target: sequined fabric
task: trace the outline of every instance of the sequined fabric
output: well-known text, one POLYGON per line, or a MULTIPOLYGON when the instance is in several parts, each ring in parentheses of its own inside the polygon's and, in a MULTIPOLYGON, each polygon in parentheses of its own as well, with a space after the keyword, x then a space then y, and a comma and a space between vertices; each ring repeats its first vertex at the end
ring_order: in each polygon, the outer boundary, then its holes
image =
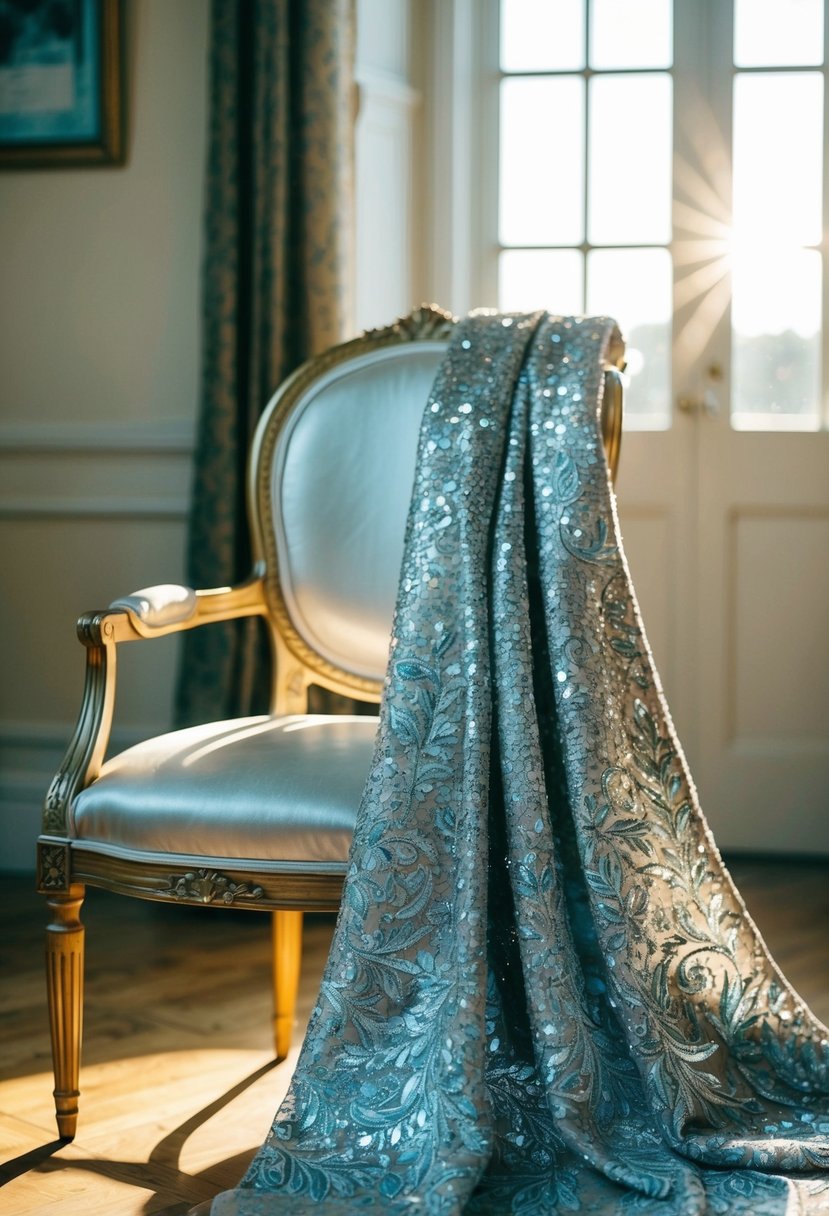
POLYGON ((403 1212, 550 1215, 569 1212, 768 1216, 829 1211, 829 1034, 796 997, 771 960, 723 866, 700 811, 653 667, 623 555, 598 426, 602 355, 613 325, 606 320, 474 314, 459 325, 425 411, 377 750, 361 807, 340 917, 319 997, 288 1095, 241 1185, 214 1200, 212 1214, 403 1212))

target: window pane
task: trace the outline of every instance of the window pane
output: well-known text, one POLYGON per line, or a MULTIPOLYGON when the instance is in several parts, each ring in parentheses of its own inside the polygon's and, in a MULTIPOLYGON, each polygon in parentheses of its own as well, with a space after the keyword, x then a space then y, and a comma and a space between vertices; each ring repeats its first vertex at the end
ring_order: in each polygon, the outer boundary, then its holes
POLYGON ((734 49, 734 61, 737 66, 778 66, 819 64, 823 62, 823 0, 786 0, 785 5, 779 0, 735 0, 734 49))
POLYGON ((671 235, 671 213, 672 83, 670 77, 662 73, 644 76, 596 77, 591 79, 589 241, 596 244, 667 243, 671 235))
POLYGON ((501 95, 500 190, 500 241, 506 245, 580 244, 583 238, 584 158, 583 154, 584 82, 580 77, 565 76, 549 78, 516 78, 503 81, 501 95), (544 147, 539 137, 541 131, 549 135, 549 147, 544 147))
POLYGON ((615 317, 626 339, 629 385, 625 398, 625 423, 633 429, 666 429, 670 424, 670 353, 672 296, 670 255, 663 249, 629 250, 595 250, 588 255, 587 306, 588 313, 615 317))
POLYGON ((738 429, 818 429, 820 420, 821 253, 811 249, 769 253, 763 246, 752 253, 747 251, 734 259, 732 313, 732 425, 738 429))
POLYGON ((561 315, 581 315, 584 311, 582 254, 575 250, 521 250, 502 252, 499 264, 499 307, 505 311, 529 311, 542 308, 561 315))
POLYGON ((735 245, 768 243, 800 246, 820 242, 822 229, 822 130, 823 82, 819 73, 793 73, 738 75, 735 81, 734 110, 734 196, 733 217, 735 245))
POLYGON ((585 30, 584 0, 516 0, 501 0, 501 68, 506 71, 533 71, 578 70, 585 66, 584 34, 585 30))
POLYGON ((590 50, 590 66, 596 68, 666 68, 672 65, 672 0, 593 0, 591 7, 590 50))

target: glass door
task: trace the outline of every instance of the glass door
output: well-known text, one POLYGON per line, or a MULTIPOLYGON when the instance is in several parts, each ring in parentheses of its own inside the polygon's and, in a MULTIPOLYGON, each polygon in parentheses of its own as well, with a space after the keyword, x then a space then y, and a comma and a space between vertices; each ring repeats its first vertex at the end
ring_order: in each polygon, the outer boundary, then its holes
POLYGON ((676 82, 672 4, 666 0, 500 0, 497 64, 499 138, 497 236, 484 297, 508 309, 545 307, 553 311, 614 315, 626 337, 628 362, 624 450, 618 488, 626 548, 656 659, 685 739, 695 731, 693 688, 682 677, 683 641, 691 626, 688 605, 692 577, 687 558, 693 544, 694 456, 692 428, 683 417, 676 426, 672 334, 675 250, 672 196, 676 82))
POLYGON ((503 307, 610 313, 627 336, 629 389, 618 494, 624 539, 655 657, 711 821, 721 843, 751 848, 829 846, 829 820, 822 792, 829 783, 829 645, 825 606, 829 599, 829 450, 826 429, 827 376, 822 319, 827 291, 824 240, 827 224, 823 150, 825 38, 823 0, 559 0, 500 0, 497 62, 490 75, 498 90, 497 203, 483 264, 489 271, 482 298, 503 307))

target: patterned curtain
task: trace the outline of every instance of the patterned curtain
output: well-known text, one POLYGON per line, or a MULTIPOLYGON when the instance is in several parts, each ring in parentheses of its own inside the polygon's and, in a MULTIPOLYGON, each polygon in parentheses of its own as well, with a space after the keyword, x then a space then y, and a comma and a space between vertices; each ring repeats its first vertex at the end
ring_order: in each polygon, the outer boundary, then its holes
MULTIPOLYGON (((203 349, 202 394, 188 550, 188 579, 194 587, 227 585, 247 576, 251 563, 245 502, 245 472, 248 449, 259 415, 278 384, 303 360, 347 336, 352 263, 354 0, 212 0, 209 149, 206 189, 206 242, 203 281, 203 349)), ((197 630, 185 635, 175 714, 179 725, 261 711, 265 708, 268 658, 259 621, 247 621, 197 630)))

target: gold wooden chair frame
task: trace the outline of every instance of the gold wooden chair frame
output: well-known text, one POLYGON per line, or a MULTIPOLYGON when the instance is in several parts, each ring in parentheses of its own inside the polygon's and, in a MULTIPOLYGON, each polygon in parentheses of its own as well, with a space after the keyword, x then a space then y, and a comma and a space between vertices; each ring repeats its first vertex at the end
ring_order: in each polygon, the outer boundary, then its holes
MULTIPOLYGON (((432 306, 335 348, 300 367, 277 392, 262 417, 250 456, 248 484, 249 515, 255 559, 251 576, 239 586, 191 592, 184 588, 157 589, 163 602, 144 613, 132 603, 86 614, 78 621, 78 634, 87 654, 84 694, 76 728, 62 764, 48 791, 38 845, 37 889, 46 896, 52 917, 47 929, 47 983, 55 1083, 56 1116, 60 1137, 71 1140, 77 1126, 83 1003, 84 930, 79 915, 87 884, 129 895, 172 903, 269 911, 273 919, 274 1030, 276 1058, 285 1058, 290 1044, 300 966, 303 911, 338 909, 346 863, 333 873, 298 864, 276 871, 251 864, 216 867, 214 857, 200 865, 191 858, 133 859, 116 850, 93 848, 73 835, 70 812, 75 799, 98 780, 109 741, 116 691, 117 646, 242 617, 261 616, 267 627, 274 657, 271 698, 271 715, 305 715, 311 683, 371 703, 381 700, 382 672, 375 679, 346 670, 315 650, 294 622, 281 582, 273 512, 274 453, 282 431, 308 388, 343 364, 401 344, 430 342, 445 348, 455 320, 432 306)), ((615 478, 621 437, 623 343, 618 335, 609 353, 602 410, 602 433, 611 471, 615 478)))

